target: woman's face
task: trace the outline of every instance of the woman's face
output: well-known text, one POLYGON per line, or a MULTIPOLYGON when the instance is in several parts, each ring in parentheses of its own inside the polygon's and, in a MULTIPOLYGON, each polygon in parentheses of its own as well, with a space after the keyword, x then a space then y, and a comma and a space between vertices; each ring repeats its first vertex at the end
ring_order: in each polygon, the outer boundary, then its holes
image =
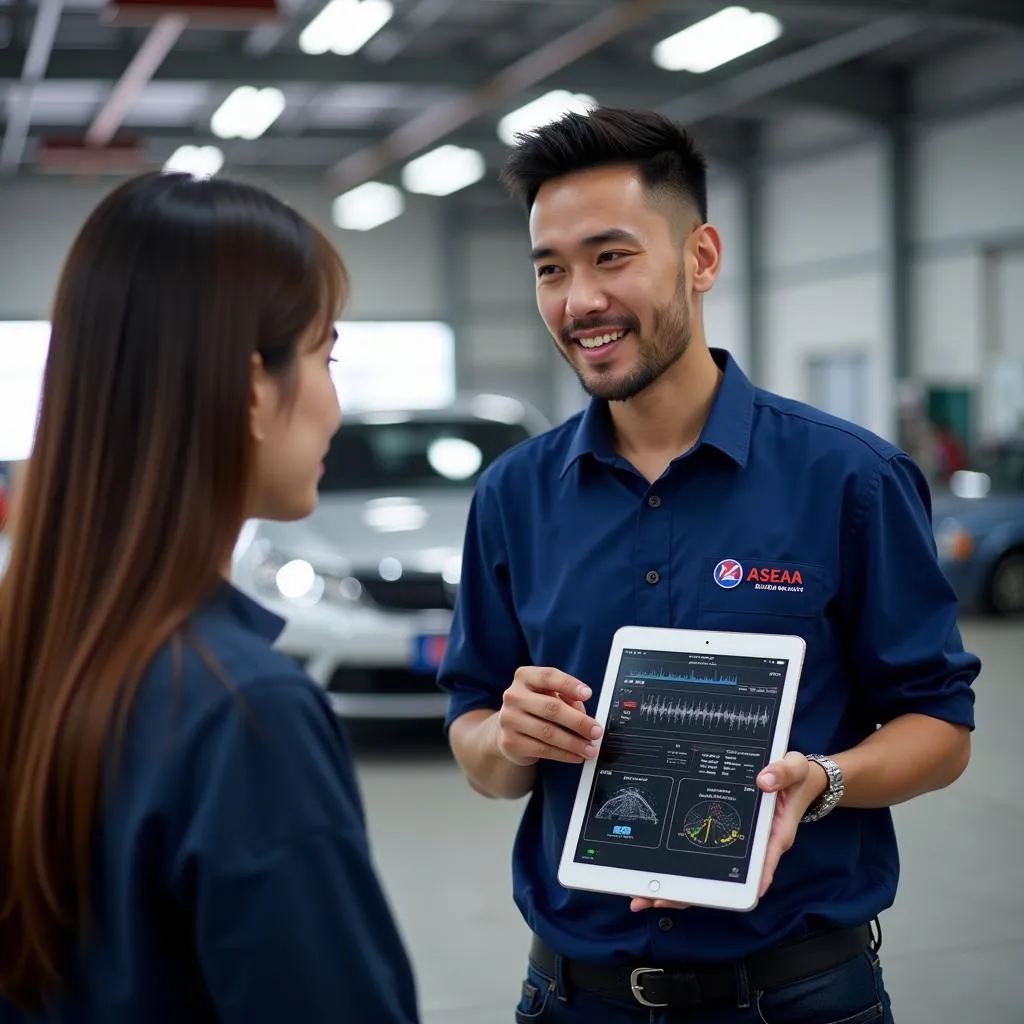
POLYGON ((293 371, 296 376, 294 399, 290 404, 283 400, 279 380, 267 372, 258 356, 254 358, 253 380, 252 432, 256 447, 254 484, 249 517, 285 521, 303 518, 315 510, 318 500, 318 484, 323 471, 323 460, 341 420, 338 396, 330 372, 331 356, 336 336, 332 328, 327 334, 302 338, 293 371))

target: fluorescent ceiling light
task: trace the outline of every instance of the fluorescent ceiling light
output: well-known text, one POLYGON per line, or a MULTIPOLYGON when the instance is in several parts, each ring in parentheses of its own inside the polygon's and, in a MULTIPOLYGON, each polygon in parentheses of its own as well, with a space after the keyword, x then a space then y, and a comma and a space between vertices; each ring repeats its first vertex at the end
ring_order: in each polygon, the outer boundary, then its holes
POLYGON ((329 51, 339 55, 350 55, 355 53, 379 31, 392 18, 393 6, 390 0, 331 0, 308 25, 299 36, 299 47, 305 54, 320 55, 329 51))
POLYGON ((503 117, 498 124, 498 134, 500 139, 508 145, 512 146, 516 144, 515 136, 556 120, 570 112, 585 113, 598 104, 594 98, 585 94, 574 94, 564 90, 553 90, 503 117))
POLYGON ((400 189, 388 184, 370 181, 338 196, 332 204, 332 214, 335 225, 346 230, 370 230, 398 217, 404 211, 404 197, 400 189))
POLYGON ((285 108, 284 94, 274 87, 259 89, 249 86, 235 88, 211 118, 211 131, 220 138, 232 138, 255 139, 262 135, 279 116, 285 108))
POLYGON ((659 42, 653 49, 652 58, 655 64, 665 70, 674 71, 684 70, 694 73, 703 73, 773 41, 782 34, 782 23, 773 15, 752 11, 740 6, 731 6, 659 42))
POLYGON ((486 171, 483 155, 476 150, 452 145, 443 145, 411 161, 402 169, 402 185, 410 192, 440 196, 451 194, 480 180, 486 171))
POLYGON ((183 172, 198 178, 215 176, 221 168, 224 162, 224 156, 221 150, 215 146, 196 146, 186 145, 178 148, 164 165, 164 170, 170 172, 183 172))

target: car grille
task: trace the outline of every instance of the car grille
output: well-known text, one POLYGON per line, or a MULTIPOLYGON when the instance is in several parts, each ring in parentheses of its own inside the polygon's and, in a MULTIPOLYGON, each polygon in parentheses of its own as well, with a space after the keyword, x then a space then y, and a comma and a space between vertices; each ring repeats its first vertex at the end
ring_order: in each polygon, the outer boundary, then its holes
POLYGON ((329 692, 355 694, 375 694, 392 695, 438 693, 434 673, 418 673, 402 669, 385 667, 371 668, 340 667, 334 673, 328 686, 329 692))
POLYGON ((362 576, 358 578, 365 594, 380 607, 397 611, 414 611, 439 609, 450 610, 454 602, 454 589, 444 582, 440 574, 427 573, 417 574, 406 573, 397 581, 387 581, 376 577, 362 576))

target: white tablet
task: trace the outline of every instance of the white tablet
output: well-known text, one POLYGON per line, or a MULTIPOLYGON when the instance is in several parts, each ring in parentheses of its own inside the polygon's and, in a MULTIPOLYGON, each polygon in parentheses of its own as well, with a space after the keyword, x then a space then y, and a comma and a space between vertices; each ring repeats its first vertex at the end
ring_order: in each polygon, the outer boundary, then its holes
POLYGON ((629 626, 616 632, 595 716, 605 729, 596 758, 584 764, 559 867, 558 880, 565 887, 743 911, 756 907, 775 798, 758 790, 755 779, 764 766, 786 753, 806 643, 798 636, 732 633, 629 626))

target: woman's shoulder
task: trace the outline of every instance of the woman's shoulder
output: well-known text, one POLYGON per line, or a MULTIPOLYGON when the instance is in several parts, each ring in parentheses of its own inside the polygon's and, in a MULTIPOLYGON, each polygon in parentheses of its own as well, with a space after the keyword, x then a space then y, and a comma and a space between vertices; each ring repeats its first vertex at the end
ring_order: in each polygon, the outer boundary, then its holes
POLYGON ((273 717, 275 711, 298 706, 305 707, 305 719, 334 727, 333 716, 326 696, 293 658, 273 647, 284 621, 226 583, 163 647, 152 660, 137 694, 135 724, 143 730, 174 721, 177 739, 208 728, 214 720, 261 711, 261 717, 273 717))

